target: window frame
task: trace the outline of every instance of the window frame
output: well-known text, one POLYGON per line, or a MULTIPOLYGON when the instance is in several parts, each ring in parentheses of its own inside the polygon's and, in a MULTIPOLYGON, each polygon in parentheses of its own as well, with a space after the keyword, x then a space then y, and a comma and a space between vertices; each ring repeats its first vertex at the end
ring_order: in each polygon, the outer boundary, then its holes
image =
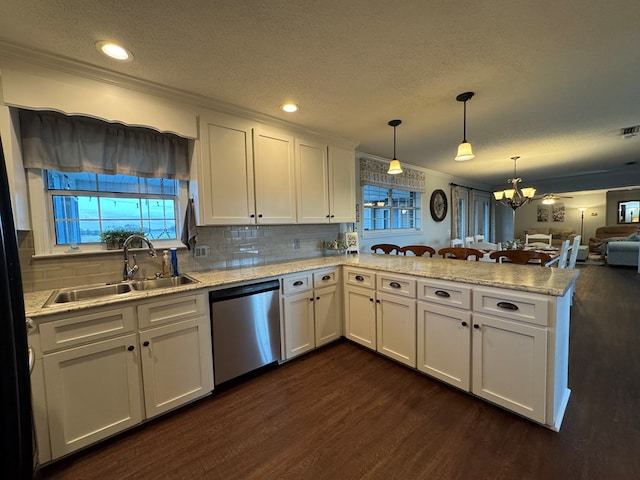
POLYGON ((360 191, 362 202, 362 228, 363 236, 380 236, 406 234, 421 232, 423 228, 422 225, 423 195, 421 192, 394 187, 382 187, 378 185, 366 184, 362 184, 360 191), (385 188, 388 192, 388 196, 392 204, 394 198, 392 195, 393 190, 416 194, 419 197, 414 201, 416 206, 412 207, 387 205, 383 206, 365 206, 365 187, 385 188), (365 230, 365 211, 369 208, 373 210, 380 209, 388 209, 390 212, 389 224, 391 228, 365 230), (393 228, 393 210, 410 210, 417 211, 416 220, 419 225, 418 227, 408 228, 393 228))
MULTIPOLYGON (((85 253, 120 252, 120 250, 107 250, 105 243, 93 243, 79 244, 79 249, 71 251, 68 245, 56 245, 54 220, 51 196, 47 187, 47 180, 44 169, 27 169, 27 179, 28 183, 35 256, 67 255, 72 254, 85 253)), ((156 249, 165 249, 185 246, 180 242, 180 237, 183 221, 181 214, 188 200, 188 185, 186 181, 180 180, 176 200, 176 219, 177 239, 165 240, 152 240, 156 249)), ((109 196, 127 195, 109 193, 109 196)))

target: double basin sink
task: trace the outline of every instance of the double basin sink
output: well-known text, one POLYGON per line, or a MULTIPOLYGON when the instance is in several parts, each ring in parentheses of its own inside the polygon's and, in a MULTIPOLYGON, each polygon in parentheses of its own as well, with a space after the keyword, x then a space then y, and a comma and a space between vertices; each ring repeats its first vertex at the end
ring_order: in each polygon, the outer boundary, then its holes
POLYGON ((137 291, 144 291, 168 288, 197 283, 198 281, 186 275, 180 275, 174 277, 146 279, 126 281, 95 285, 84 287, 75 287, 57 290, 53 292, 49 299, 45 302, 44 307, 59 304, 74 302, 84 301, 125 294, 137 291))

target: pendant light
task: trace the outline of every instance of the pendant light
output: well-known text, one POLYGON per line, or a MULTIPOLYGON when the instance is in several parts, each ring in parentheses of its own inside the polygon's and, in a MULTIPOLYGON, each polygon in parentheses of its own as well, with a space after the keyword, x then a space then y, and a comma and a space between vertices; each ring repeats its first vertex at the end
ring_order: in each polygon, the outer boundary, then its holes
POLYGON ((462 143, 458 146, 458 150, 457 154, 455 158, 456 161, 465 161, 474 159, 475 155, 473 154, 471 145, 466 139, 466 102, 474 96, 474 92, 466 92, 459 94, 455 99, 460 102, 464 102, 463 132, 463 139, 462 143))
POLYGON ((403 172, 400 163, 396 158, 396 127, 401 124, 401 120, 392 120, 388 122, 388 125, 393 127, 394 132, 393 153, 393 158, 389 165, 388 174, 399 174, 403 172))

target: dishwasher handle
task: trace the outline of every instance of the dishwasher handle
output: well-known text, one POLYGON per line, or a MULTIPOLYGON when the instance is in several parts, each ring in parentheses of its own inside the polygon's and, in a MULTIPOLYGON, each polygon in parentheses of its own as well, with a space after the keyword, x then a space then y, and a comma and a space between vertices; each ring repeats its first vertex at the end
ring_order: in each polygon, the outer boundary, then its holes
POLYGON ((275 280, 267 281, 218 290, 210 291, 209 294, 209 299, 210 303, 214 303, 222 301, 261 293, 280 289, 280 282, 276 278, 275 280))

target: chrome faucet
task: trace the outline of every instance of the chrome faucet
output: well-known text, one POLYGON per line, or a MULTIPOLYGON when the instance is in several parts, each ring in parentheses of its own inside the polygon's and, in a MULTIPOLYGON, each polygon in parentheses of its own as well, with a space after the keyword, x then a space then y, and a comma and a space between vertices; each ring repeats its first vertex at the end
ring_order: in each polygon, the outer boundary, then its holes
POLYGON ((156 251, 153 245, 150 240, 143 236, 137 234, 133 234, 128 237, 124 242, 123 246, 124 254, 124 259, 123 280, 125 281, 132 280, 139 268, 136 262, 136 256, 137 255, 133 254, 133 266, 129 265, 129 260, 128 247, 130 242, 134 239, 140 239, 148 245, 149 249, 148 254, 152 257, 156 257, 156 251))

